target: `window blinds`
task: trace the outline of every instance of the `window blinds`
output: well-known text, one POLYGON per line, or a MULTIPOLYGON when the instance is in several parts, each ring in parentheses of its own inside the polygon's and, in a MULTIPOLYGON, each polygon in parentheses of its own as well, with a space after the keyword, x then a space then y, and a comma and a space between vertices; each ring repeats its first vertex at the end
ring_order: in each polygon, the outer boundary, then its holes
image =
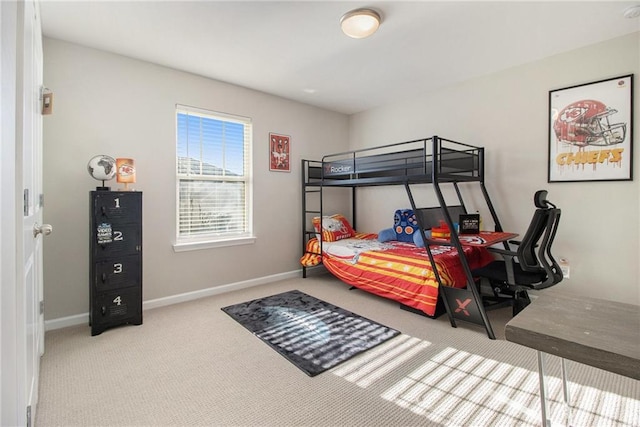
POLYGON ((177 157, 176 166, 178 182, 178 239, 209 238, 213 239, 245 236, 251 233, 250 214, 250 151, 252 134, 251 120, 247 118, 212 112, 191 107, 177 106, 177 157))

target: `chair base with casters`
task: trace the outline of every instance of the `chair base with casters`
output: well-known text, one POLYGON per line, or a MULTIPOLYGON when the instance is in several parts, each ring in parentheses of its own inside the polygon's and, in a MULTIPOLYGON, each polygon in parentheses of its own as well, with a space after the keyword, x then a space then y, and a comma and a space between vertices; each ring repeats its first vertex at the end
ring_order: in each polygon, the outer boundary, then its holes
POLYGON ((481 268, 475 269, 471 272, 482 295, 485 309, 499 308, 512 305, 514 317, 531 302, 527 291, 535 289, 543 289, 559 283, 563 278, 561 269, 551 253, 551 248, 559 223, 561 210, 546 199, 547 191, 541 190, 534 195, 534 203, 537 208, 526 233, 521 241, 509 243, 517 245, 517 251, 506 249, 492 248, 488 250, 502 257, 481 268))
MULTIPOLYGON (((515 316, 531 302, 528 291, 535 288, 532 286, 522 285, 524 276, 534 283, 538 283, 544 279, 544 276, 532 274, 516 274, 518 285, 508 284, 506 278, 502 281, 500 277, 506 269, 504 265, 504 261, 495 261, 480 269, 473 270, 474 276, 483 276, 476 282, 486 310, 498 309, 510 306, 512 307, 513 316, 515 316), (488 278, 493 276, 493 280, 488 278)), ((520 267, 516 265, 513 271, 521 271, 520 267)))

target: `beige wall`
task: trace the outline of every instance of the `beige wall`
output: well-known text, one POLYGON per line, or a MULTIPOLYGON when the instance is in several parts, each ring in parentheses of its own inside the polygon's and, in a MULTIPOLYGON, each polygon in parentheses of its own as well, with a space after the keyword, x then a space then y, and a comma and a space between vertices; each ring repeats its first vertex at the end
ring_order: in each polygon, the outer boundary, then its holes
MULTIPOLYGON (((633 73, 635 78, 634 98, 635 102, 634 119, 636 126, 640 126, 640 109, 637 102, 640 96, 640 32, 630 35, 466 82, 462 84, 355 115, 350 119, 350 148, 359 148, 437 135, 459 141, 486 147, 486 183, 504 229, 524 233, 533 212, 532 195, 537 189, 548 189, 550 200, 562 208, 562 218, 553 253, 568 258, 571 268, 570 277, 555 288, 590 296, 640 304, 639 206, 640 202, 638 131, 635 130, 634 181, 613 182, 547 183, 548 129, 548 92, 555 89, 633 73)), ((390 226, 394 209, 408 206, 407 196, 401 188, 359 190, 359 211, 361 228, 375 231, 390 226)))
MULTIPOLYGON (((55 92, 54 115, 44 116, 44 140, 45 222, 53 224, 55 232, 45 242, 44 252, 45 316, 47 320, 86 314, 89 306, 89 192, 99 184, 86 171, 86 162, 96 154, 135 158, 137 170, 135 189, 143 191, 144 301, 152 300, 297 270, 300 254, 300 158, 320 158, 325 153, 344 150, 348 136, 348 117, 258 92, 135 60, 51 39, 44 39, 44 82, 55 92), (175 103, 251 117, 254 125, 254 230, 257 240, 256 244, 177 253, 171 248, 175 238, 175 103), (292 169, 290 173, 268 171, 268 132, 276 132, 290 135, 292 140, 292 169)), ((119 185, 112 180, 109 184, 114 190, 119 185)))

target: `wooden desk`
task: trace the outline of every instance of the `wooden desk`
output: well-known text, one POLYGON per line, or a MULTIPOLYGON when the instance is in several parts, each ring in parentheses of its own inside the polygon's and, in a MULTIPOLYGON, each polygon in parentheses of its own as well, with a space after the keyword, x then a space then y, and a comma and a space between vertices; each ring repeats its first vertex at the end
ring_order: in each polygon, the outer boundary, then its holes
POLYGON ((564 360, 568 359, 625 376, 640 380, 640 306, 554 292, 542 294, 507 324, 505 330, 506 340, 538 350, 541 402, 543 425, 548 425, 545 387, 544 382, 544 353, 552 354, 562 358, 563 387, 567 409, 567 418, 571 418, 564 360))

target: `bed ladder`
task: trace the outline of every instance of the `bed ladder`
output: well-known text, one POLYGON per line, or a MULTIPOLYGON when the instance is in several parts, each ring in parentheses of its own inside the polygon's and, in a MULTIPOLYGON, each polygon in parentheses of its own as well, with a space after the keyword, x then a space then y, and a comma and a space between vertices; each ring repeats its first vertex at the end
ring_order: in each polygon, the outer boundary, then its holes
MULTIPOLYGON (((479 325, 484 327, 489 338, 496 339, 494 332, 492 328, 479 290, 474 280, 462 246, 456 233, 451 233, 450 244, 457 252, 466 277, 466 288, 456 288, 443 285, 440 275, 437 270, 435 260, 430 247, 434 245, 442 245, 442 242, 430 243, 424 231, 424 227, 420 222, 420 218, 417 218, 427 254, 431 263, 434 274, 439 285, 439 295, 444 305, 452 327, 457 327, 456 320, 460 320, 479 325)), ((438 181, 434 179, 433 186, 445 220, 450 230, 454 230, 454 223, 447 209, 447 205, 438 181)), ((495 225, 496 231, 503 231, 482 179, 479 184, 495 225)), ((409 183, 405 183, 405 187, 412 209, 417 212, 417 207, 409 183)), ((464 202, 457 182, 453 182, 460 204, 464 207, 464 202)))
MULTIPOLYGON (((306 228, 312 222, 311 219, 315 216, 322 216, 322 180, 315 180, 314 176, 309 176, 310 168, 321 168, 322 162, 302 159, 302 219, 301 224, 302 230, 302 255, 309 253, 306 248, 308 241, 316 235, 315 230, 306 228), (309 201, 309 197, 313 194, 318 194, 318 200, 314 206, 309 206, 312 202, 309 201)), ((307 277, 307 267, 303 265, 302 270, 303 279, 307 277)), ((312 254, 321 256, 322 248, 322 242, 320 241, 319 253, 312 253, 312 254)))

